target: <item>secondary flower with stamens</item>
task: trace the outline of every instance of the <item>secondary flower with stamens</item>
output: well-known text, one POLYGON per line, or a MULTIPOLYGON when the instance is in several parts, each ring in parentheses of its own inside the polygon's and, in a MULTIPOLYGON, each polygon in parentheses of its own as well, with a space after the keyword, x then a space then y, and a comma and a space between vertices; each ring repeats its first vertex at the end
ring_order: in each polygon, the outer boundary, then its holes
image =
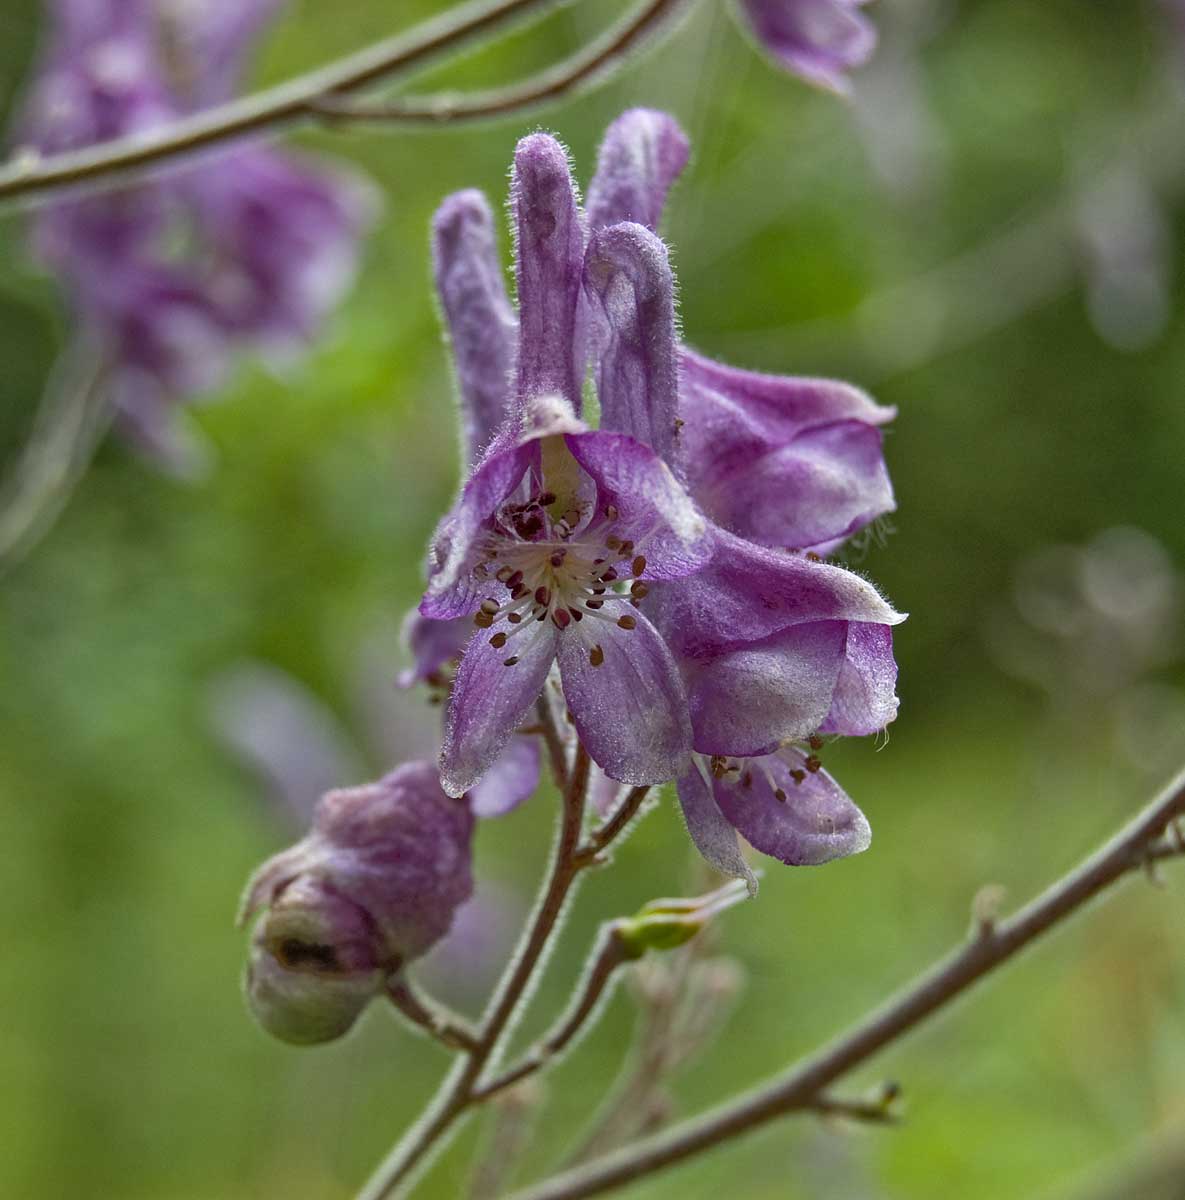
MULTIPOLYGON (((902 619, 867 581, 812 554, 795 554, 750 540, 804 546, 838 541, 892 504, 876 423, 892 415, 844 383, 753 375, 710 362, 675 343, 673 327, 654 321, 670 277, 657 260, 613 255, 614 228, 608 227, 590 290, 600 404, 690 482, 695 500, 733 530, 711 525, 711 558, 698 572, 672 583, 655 582, 649 612, 677 661, 686 691, 695 753, 679 776, 679 792, 691 835, 708 860, 725 872, 756 882, 739 852, 738 831, 765 853, 792 864, 821 863, 868 846, 868 822, 821 767, 815 743, 821 734, 864 735, 883 729, 897 714, 891 627, 902 619)), ((631 113, 611 127, 601 159, 613 164, 613 195, 623 207, 656 215, 684 157, 670 152, 682 134, 663 114, 631 113)), ((621 213, 613 202, 597 210, 607 224, 621 213)))

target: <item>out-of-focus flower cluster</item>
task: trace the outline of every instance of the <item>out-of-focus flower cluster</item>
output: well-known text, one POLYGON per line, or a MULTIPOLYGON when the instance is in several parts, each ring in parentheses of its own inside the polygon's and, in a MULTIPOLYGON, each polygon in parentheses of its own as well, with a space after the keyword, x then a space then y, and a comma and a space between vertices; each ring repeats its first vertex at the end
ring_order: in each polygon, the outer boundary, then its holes
MULTIPOLYGON (((133 185, 52 203, 36 215, 34 240, 38 257, 61 281, 82 343, 96 353, 119 427, 168 466, 185 469, 187 442, 175 405, 219 383, 234 352, 249 348, 275 355, 290 355, 313 335, 354 276, 359 239, 373 217, 374 199, 361 179, 264 146, 251 146, 133 185)), ((146 131, 233 98, 256 40, 279 9, 279 0, 51 0, 46 41, 17 132, 17 141, 27 149, 48 155, 146 131)))
POLYGON ((1010 601, 997 607, 988 625, 991 649, 1002 670, 1043 690, 1055 715, 1092 739, 1110 736, 1129 763, 1155 777, 1169 769, 1185 750, 1185 693, 1157 676, 1181 659, 1180 625, 1185 585, 1163 546, 1144 531, 1127 526, 1106 529, 1084 545, 1051 545, 1036 552, 1018 564, 1010 601))

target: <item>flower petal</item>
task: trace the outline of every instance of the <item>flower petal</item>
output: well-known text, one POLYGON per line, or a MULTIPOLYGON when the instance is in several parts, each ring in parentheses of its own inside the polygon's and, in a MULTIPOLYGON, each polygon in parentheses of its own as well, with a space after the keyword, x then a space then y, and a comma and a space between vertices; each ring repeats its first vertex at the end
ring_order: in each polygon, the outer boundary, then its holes
POLYGON ((473 788, 491 768, 533 706, 542 689, 555 655, 555 637, 550 625, 513 626, 503 619, 488 629, 478 629, 468 643, 457 674, 447 712, 440 759, 441 784, 448 795, 459 796, 473 788), (505 645, 497 648, 490 643, 499 633, 511 634, 516 629, 522 631, 505 645), (512 656, 517 660, 512 666, 504 665, 512 656))
POLYGON ((634 786, 664 783, 683 771, 692 745, 685 691, 671 653, 653 625, 626 601, 609 599, 598 615, 588 614, 582 622, 569 626, 558 638, 558 657, 564 694, 580 739, 594 761, 612 778, 634 786), (618 620, 630 621, 632 628, 623 628, 618 620))
POLYGON ((655 589, 660 625, 677 655, 703 659, 745 643, 757 641, 795 625, 820 621, 853 621, 893 626, 903 620, 864 578, 839 567, 750 543, 725 531, 713 529, 714 553, 708 565, 676 586, 663 584, 655 589))
POLYGON ((626 435, 597 431, 567 436, 565 440, 572 455, 597 485, 598 510, 616 509, 614 526, 617 537, 634 542, 638 553, 645 555, 647 579, 676 578, 700 569, 713 550, 708 525, 668 466, 650 449, 626 435))
POLYGON ((819 728, 821 732, 861 737, 880 731, 896 718, 899 702, 895 692, 897 669, 893 654, 891 627, 884 625, 852 623, 848 628, 844 661, 841 667, 830 712, 819 728))
POLYGON ((592 232, 623 221, 636 222, 656 232, 669 188, 685 168, 689 154, 689 143, 678 123, 667 113, 638 107, 625 112, 608 127, 600 148, 597 170, 589 187, 587 204, 589 227, 592 232))
POLYGON ((401 632, 401 639, 413 658, 413 665, 401 672, 397 679, 398 687, 408 688, 424 681, 446 663, 460 655, 472 631, 472 622, 465 616, 444 620, 437 620, 422 616, 418 610, 411 610, 405 617, 401 632))
POLYGON ((757 893, 757 879, 742 855, 736 830, 719 809, 711 788, 696 765, 692 765, 678 777, 677 792, 688 831, 697 849, 709 864, 727 877, 746 879, 751 896, 757 893))
POLYGON ((666 463, 675 466, 678 405, 677 349, 674 307, 674 286, 666 248, 660 240, 641 225, 624 222, 601 230, 592 237, 585 264, 585 291, 589 297, 593 340, 596 347, 596 380, 603 430, 624 433, 653 448, 666 463))
POLYGON ((436 284, 448 328, 457 379, 467 465, 475 463, 507 416, 518 323, 503 281, 493 217, 488 203, 480 191, 468 190, 449 196, 437 211, 433 221, 433 260, 436 284))
POLYGON ((829 774, 822 770, 807 771, 805 757, 796 750, 784 750, 777 755, 749 761, 739 779, 716 779, 713 784, 715 800, 724 817, 758 850, 789 865, 816 865, 864 851, 871 843, 871 830, 865 817, 829 774), (786 799, 778 799, 776 792, 780 791, 786 799))
POLYGON ((534 737, 516 736, 511 738, 500 756, 480 780, 468 793, 471 808, 475 816, 482 818, 497 817, 510 812, 534 794, 540 779, 540 760, 538 742, 534 737))
POLYGON ((517 374, 518 399, 525 415, 536 397, 558 395, 579 415, 585 363, 583 337, 578 318, 585 236, 565 149, 551 136, 537 132, 521 140, 516 150, 512 182, 512 208, 517 232, 516 255, 520 334, 517 374))
POLYGON ((843 659, 847 625, 842 621, 824 621, 793 626, 756 644, 746 645, 690 667, 687 681, 696 752, 734 756, 762 755, 772 752, 781 742, 805 738, 818 731, 830 711, 843 659))
POLYGON ((842 94, 850 90, 845 72, 866 62, 874 50, 877 39, 875 28, 855 10, 861 0, 741 0, 743 10, 761 44, 782 66, 808 82, 842 94))
POLYGON ((873 426, 850 420, 806 430, 781 446, 748 449, 745 453, 729 453, 725 448, 691 485, 698 501, 712 518, 739 535, 765 545, 804 548, 840 541, 896 507, 882 451, 882 433, 873 426))
POLYGON ((420 606, 421 615, 443 620, 473 613, 485 593, 471 574, 487 522, 538 460, 539 448, 535 441, 503 448, 496 440, 465 486, 458 501, 438 526, 429 548, 428 587, 420 606))

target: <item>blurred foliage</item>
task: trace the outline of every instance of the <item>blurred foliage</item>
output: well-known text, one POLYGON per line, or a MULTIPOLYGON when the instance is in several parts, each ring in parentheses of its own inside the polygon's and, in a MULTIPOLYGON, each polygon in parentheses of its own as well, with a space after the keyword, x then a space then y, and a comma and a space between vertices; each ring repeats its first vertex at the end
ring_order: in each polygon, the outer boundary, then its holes
MULTIPOLYGON (((1185 563, 1181 499, 1185 301, 1178 276, 1168 324, 1143 351, 1121 354, 1096 335, 1063 247, 1049 241, 1048 286, 1030 307, 1007 269, 985 269, 969 288, 867 322, 865 302, 1062 202, 1086 164, 1108 155, 1150 106, 1174 111, 1169 38, 1154 6, 1096 0, 882 0, 874 15, 884 34, 883 103, 846 105, 774 72, 752 52, 716 0, 707 0, 670 43, 603 89, 531 118, 456 130, 303 131, 293 140, 366 167, 388 204, 353 296, 305 360, 277 374, 249 362, 197 420, 219 457, 207 482, 178 485, 109 441, 49 537, 0 586, 0 929, 6 944, 0 1036, 0 1196, 176 1200, 346 1197, 422 1103, 445 1066, 438 1051, 377 1012, 346 1043, 306 1052, 271 1043, 249 1021, 237 990, 244 939, 230 925, 242 881, 287 834, 210 733, 209 684, 229 664, 260 658, 292 673, 356 728, 358 671, 395 673, 377 650, 416 595, 423 542, 457 482, 450 379, 428 288, 427 220, 445 192, 474 184, 501 198, 514 139, 534 123, 561 131, 587 181, 601 128, 627 103, 664 106, 686 123, 696 155, 668 216, 688 341, 744 366, 851 377, 901 409, 887 448, 901 508, 887 537, 854 558, 911 617, 898 636, 903 708, 889 744, 835 747, 828 759, 877 831, 871 852, 822 871, 768 870, 760 899, 727 915, 727 946, 748 968, 740 1019, 679 1083, 682 1111, 694 1111, 810 1049, 962 935, 978 887, 1000 881, 1018 902, 1091 846, 1158 783, 1100 728, 1050 720, 1040 696, 997 670, 982 629, 1022 558, 1051 541, 1082 542, 1109 525, 1138 525, 1185 563), (917 161, 882 155, 885 123, 905 122, 909 88, 922 119, 917 161), (1000 315, 952 343, 941 327, 946 306, 1000 315)), ((1176 897, 1136 882, 851 1081, 853 1092, 889 1076, 903 1081, 908 1120, 888 1131, 788 1122, 632 1190, 630 1196, 991 1198, 1063 1195, 1145 1137, 1185 1120, 1185 980, 1176 897)), ((64 332, 52 285, 28 266, 19 213, 0 216, 0 452, 17 453, 64 332)), ((559 1006, 596 923, 685 884, 689 849, 677 817, 666 802, 620 852, 618 869, 586 883, 527 1029, 559 1006)), ((625 1053, 631 1018, 623 992, 557 1074, 526 1172, 542 1172, 582 1127, 625 1053)), ((275 80, 390 31, 393 5, 361 0, 332 9, 305 0, 278 26, 258 75, 275 80)), ((430 81, 507 79, 562 55, 623 6, 583 3, 430 81)), ((480 832, 482 871, 526 895, 534 887, 552 826, 546 795, 480 832)), ((38 5, 8 0, 0 20, 0 103, 11 104, 36 40, 38 5)), ((425 1196, 459 1196, 476 1123, 434 1167, 425 1196)), ((1185 237, 1178 168, 1158 160, 1160 197, 1177 238, 1185 237)), ((439 0, 404 0, 399 22, 439 10, 439 0)))

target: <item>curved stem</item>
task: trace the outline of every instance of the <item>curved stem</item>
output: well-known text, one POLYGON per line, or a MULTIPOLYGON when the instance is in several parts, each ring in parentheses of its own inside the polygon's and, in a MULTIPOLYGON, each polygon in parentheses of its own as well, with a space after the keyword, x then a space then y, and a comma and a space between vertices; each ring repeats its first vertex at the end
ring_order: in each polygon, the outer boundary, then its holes
POLYGON ((65 354, 49 380, 30 435, 0 489, 0 574, 17 562, 50 528, 88 466, 113 417, 106 368, 101 356, 90 347, 75 346, 65 354))
POLYGON ((587 796, 590 762, 587 752, 578 744, 572 768, 567 769, 563 744, 546 697, 542 697, 538 709, 553 766, 563 790, 560 830, 548 878, 520 949, 508 967, 481 1022, 476 1041, 450 1073, 422 1118, 396 1145, 359 1194, 359 1200, 384 1200, 409 1178, 475 1103, 476 1084, 513 1026, 513 1020, 527 989, 542 963, 571 889, 582 868, 575 855, 580 839, 587 796))
POLYGON ((385 102, 369 102, 331 96, 314 103, 315 111, 329 118, 359 122, 440 124, 512 114, 564 96, 599 76, 620 67, 627 57, 667 22, 691 6, 693 0, 648 0, 601 38, 552 69, 528 81, 467 96, 407 97, 385 102))
POLYGON ((578 852, 578 858, 591 862, 620 836, 638 813, 651 789, 648 785, 633 787, 600 829, 592 833, 587 842, 578 852))
POLYGON ((155 164, 208 147, 272 129, 313 115, 319 102, 336 93, 351 91, 421 66, 515 20, 572 2, 568 0, 473 0, 423 24, 277 86, 186 117, 154 131, 128 135, 92 146, 43 158, 31 154, 21 155, 0 171, 0 199, 28 196, 108 177, 155 164))
POLYGON ((1172 823, 1185 812, 1185 770, 1173 783, 1111 840, 1006 922, 980 924, 977 935, 825 1048, 777 1077, 697 1118, 515 1194, 512 1200, 573 1200, 605 1193, 742 1135, 790 1112, 818 1109, 828 1086, 936 1013, 985 976, 1073 914, 1121 878, 1156 858, 1167 857, 1171 846, 1180 855, 1182 842, 1172 823))
POLYGON ((618 935, 617 926, 611 923, 603 926, 579 991, 561 1020, 524 1058, 519 1064, 477 1088, 473 1096, 474 1102, 484 1101, 539 1071, 553 1058, 564 1050, 584 1027, 617 969, 631 959, 618 935))

